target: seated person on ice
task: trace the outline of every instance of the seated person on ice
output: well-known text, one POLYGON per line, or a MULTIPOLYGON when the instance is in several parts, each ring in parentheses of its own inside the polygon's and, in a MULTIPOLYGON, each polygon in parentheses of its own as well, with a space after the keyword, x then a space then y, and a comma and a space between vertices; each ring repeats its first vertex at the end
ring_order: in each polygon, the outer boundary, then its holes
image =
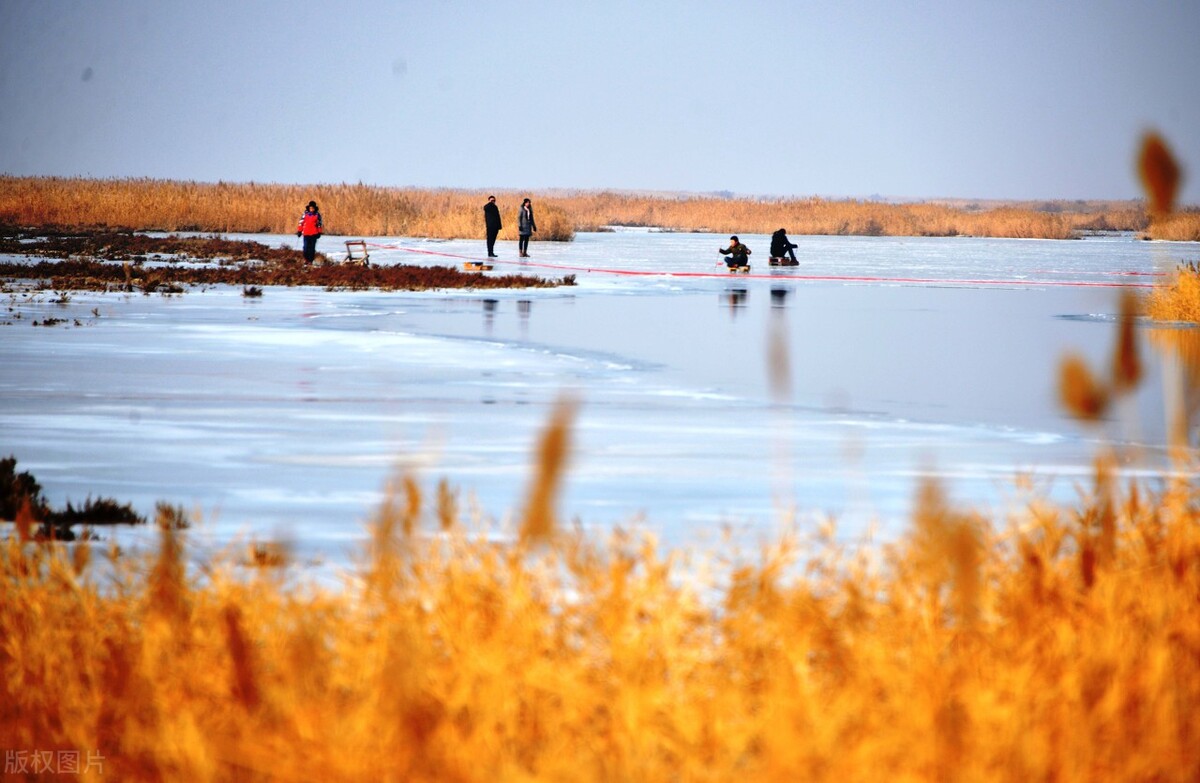
POLYGON ((749 265, 748 257, 752 251, 745 245, 739 242, 738 237, 735 235, 730 238, 731 242, 730 247, 718 250, 722 254, 728 256, 725 260, 725 262, 729 268, 741 267, 749 265))
POLYGON ((799 265, 794 250, 798 245, 791 243, 787 236, 785 228, 779 228, 772 236, 770 251, 771 258, 783 261, 785 254, 790 256, 790 265, 799 265))

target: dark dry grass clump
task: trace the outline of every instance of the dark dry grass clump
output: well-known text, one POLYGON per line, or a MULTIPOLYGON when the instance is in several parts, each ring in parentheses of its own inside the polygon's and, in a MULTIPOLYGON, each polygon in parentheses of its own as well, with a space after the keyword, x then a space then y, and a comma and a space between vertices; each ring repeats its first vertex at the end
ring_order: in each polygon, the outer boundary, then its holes
POLYGON ((175 235, 155 237, 129 231, 98 230, 92 231, 75 231, 31 229, 0 227, 0 253, 41 256, 53 258, 81 257, 114 261, 152 261, 156 255, 170 256, 179 261, 220 259, 228 261, 303 262, 301 251, 285 247, 270 247, 262 243, 227 239, 218 236, 198 237, 183 237, 175 235))
POLYGON ((264 286, 311 286, 347 290, 421 290, 441 288, 507 288, 552 287, 571 283, 523 275, 489 275, 462 272, 451 267, 402 265, 388 266, 364 266, 357 264, 306 264, 300 251, 284 247, 271 248, 261 243, 209 237, 150 237, 130 232, 54 232, 42 239, 42 232, 11 229, 0 230, 0 253, 53 258, 45 261, 0 263, 0 280, 40 280, 40 286, 60 291, 83 290, 182 293, 185 286, 224 284, 242 286, 246 291, 264 286), (215 261, 219 264, 195 265, 180 261, 215 261), (147 265, 146 261, 164 261, 169 263, 147 265))
POLYGON ((128 525, 144 524, 146 520, 134 510, 129 503, 122 504, 110 498, 87 498, 81 507, 77 507, 69 500, 64 509, 53 509, 43 496, 40 484, 29 471, 16 472, 17 460, 11 456, 0 460, 0 520, 20 520, 27 529, 37 526, 35 537, 44 540, 72 541, 76 539, 75 526, 84 527, 86 536, 92 526, 128 525))

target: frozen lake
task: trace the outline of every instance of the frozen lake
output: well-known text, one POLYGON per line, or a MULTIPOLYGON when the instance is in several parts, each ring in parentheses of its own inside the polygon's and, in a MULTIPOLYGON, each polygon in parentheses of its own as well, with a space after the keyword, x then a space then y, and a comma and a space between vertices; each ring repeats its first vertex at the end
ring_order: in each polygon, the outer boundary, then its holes
MULTIPOLYGON (((1140 242, 1125 234, 1070 241, 939 238, 797 237, 799 268, 768 268, 768 236, 741 237, 755 251, 753 275, 733 277, 717 264, 725 236, 628 231, 579 235, 574 243, 533 243, 529 262, 517 262, 514 243, 500 243, 497 271, 577 277, 578 286, 550 290, 396 293, 269 288, 260 300, 222 286, 177 297, 76 293, 63 305, 51 294, 10 297, 0 339, 0 450, 36 476, 52 504, 108 495, 150 516, 158 499, 203 513, 195 535, 216 544, 237 537, 290 538, 301 551, 337 561, 358 540, 390 477, 411 471, 431 497, 440 477, 459 490, 460 506, 501 527, 522 506, 536 440, 556 400, 568 393, 579 401, 570 467, 560 505, 563 516, 591 527, 646 526, 674 545, 710 537, 723 526, 768 533, 794 508, 802 526, 832 517, 848 537, 875 523, 883 536, 903 530, 919 476, 940 475, 957 504, 1000 510, 1020 501, 1016 476, 1032 473, 1038 490, 1070 501, 1102 444, 1118 445, 1127 472, 1152 476, 1165 468, 1163 361, 1138 329, 1148 378, 1120 417, 1099 427, 1084 427, 1059 410, 1056 387, 1058 361, 1073 350, 1101 369, 1110 362, 1120 284, 1148 285, 1157 274, 1200 256, 1196 245, 1140 242), (54 328, 29 325, 48 316, 67 320, 54 328)), ((373 262, 456 265, 483 252, 483 242, 371 238, 373 262)), ((340 258, 341 238, 325 237, 318 249, 340 258)), ((236 236, 275 245, 297 241, 289 236, 236 236)))

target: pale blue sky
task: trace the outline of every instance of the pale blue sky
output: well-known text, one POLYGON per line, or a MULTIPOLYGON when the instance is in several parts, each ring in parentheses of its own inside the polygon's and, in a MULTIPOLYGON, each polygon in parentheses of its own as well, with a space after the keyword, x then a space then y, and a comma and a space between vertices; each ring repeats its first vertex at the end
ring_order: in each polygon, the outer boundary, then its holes
POLYGON ((1147 127, 1161 130, 1190 176, 1185 182, 1184 201, 1200 204, 1200 3, 1195 0, 993 1, 897 2, 886 0, 651 2, 459 2, 452 0, 329 2, 124 0, 0 0, 0 173, 307 183, 346 182, 495 189, 598 188, 709 191, 770 195, 1008 198, 1124 198, 1141 196, 1133 165, 1138 139, 1147 127))

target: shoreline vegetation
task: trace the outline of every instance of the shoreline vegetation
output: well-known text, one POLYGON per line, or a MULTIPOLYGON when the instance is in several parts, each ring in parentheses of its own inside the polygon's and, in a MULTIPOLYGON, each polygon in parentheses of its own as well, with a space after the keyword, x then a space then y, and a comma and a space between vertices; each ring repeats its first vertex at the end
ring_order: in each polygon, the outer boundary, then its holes
POLYGON ((100 291, 183 294, 186 286, 241 285, 248 296, 259 296, 263 286, 318 286, 331 290, 394 290, 540 288, 574 285, 574 275, 553 279, 521 274, 485 275, 444 266, 396 265, 383 266, 333 262, 320 252, 315 265, 307 265, 300 250, 220 237, 151 237, 129 231, 89 230, 71 232, 16 229, 0 225, 0 254, 48 259, 25 261, 0 261, 0 292, 34 287, 58 291, 100 291))
MULTIPOLYGON (((525 194, 533 198, 539 230, 534 240, 571 241, 576 231, 597 231, 612 226, 654 227, 675 231, 769 234, 783 225, 792 235, 957 236, 1068 239, 1093 231, 1134 231, 1149 239, 1200 241, 1200 209, 1188 208, 1152 221, 1143 201, 1035 201, 1005 202, 944 200, 904 203, 870 200, 738 197, 731 194, 653 194, 607 191, 551 191, 541 192, 496 191, 505 224, 500 239, 516 239, 516 209, 525 194)), ((304 202, 317 200, 332 236, 414 236, 443 239, 482 237, 481 207, 489 192, 478 190, 391 188, 358 184, 293 185, 250 183, 213 183, 144 179, 101 179, 0 176, 0 224, 61 229, 98 228, 145 231, 291 234, 304 202)))

